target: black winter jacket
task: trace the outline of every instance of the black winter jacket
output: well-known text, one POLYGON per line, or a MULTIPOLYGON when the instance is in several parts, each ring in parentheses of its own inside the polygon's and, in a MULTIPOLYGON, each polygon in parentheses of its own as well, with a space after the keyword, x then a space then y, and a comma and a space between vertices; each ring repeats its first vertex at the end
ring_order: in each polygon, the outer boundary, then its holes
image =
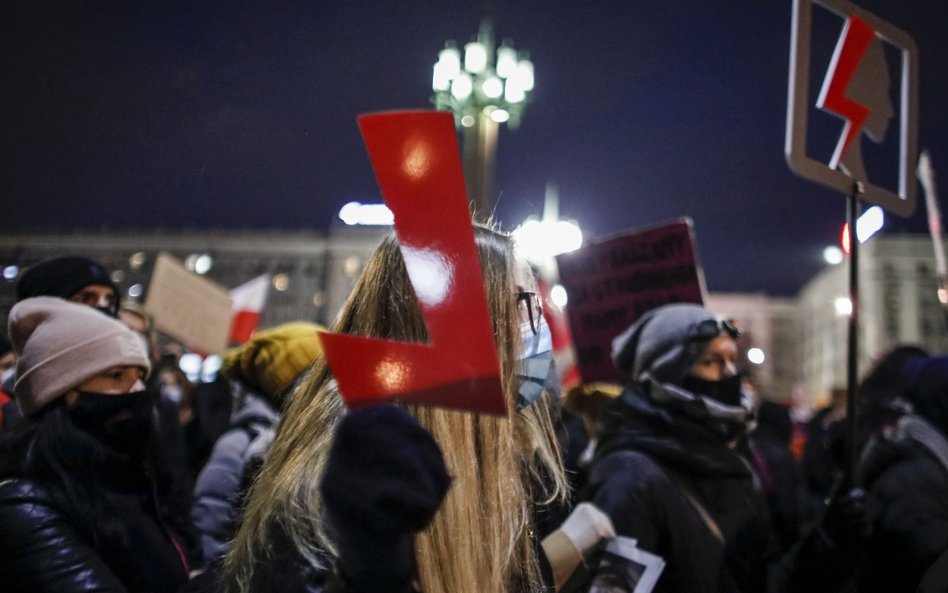
POLYGON ((687 592, 691 593, 728 591, 759 592, 766 588, 766 566, 775 552, 764 500, 751 469, 745 460, 699 422, 653 403, 640 386, 625 391, 606 411, 600 431, 600 439, 585 498, 590 500, 610 516, 619 535, 635 538, 640 548, 662 557, 667 563, 656 587, 656 593, 687 592))
MULTIPOLYGON (((926 571, 948 548, 948 470, 931 450, 914 438, 909 431, 904 430, 906 417, 894 431, 878 436, 871 441, 860 463, 860 479, 870 495, 870 510, 875 515, 873 535, 867 547, 865 561, 859 577, 860 593, 914 593, 926 571)), ((948 444, 940 434, 943 451, 948 444)), ((911 422, 923 422, 920 418, 912 417, 911 422)))
POLYGON ((110 593, 147 591, 157 593, 174 592, 188 580, 188 567, 179 545, 158 521, 153 499, 127 491, 109 493, 116 515, 128 529, 129 537, 126 546, 100 548, 83 532, 65 510, 59 507, 40 485, 26 479, 8 479, 0 482, 0 575, 5 593, 83 592, 110 593))
POLYGON ((639 548, 662 557, 667 563, 656 586, 655 593, 748 593, 800 591, 837 591, 852 574, 852 560, 841 556, 820 530, 815 530, 786 555, 781 557, 758 479, 747 460, 746 445, 729 447, 714 423, 652 401, 645 385, 632 385, 606 410, 600 428, 600 440, 584 498, 591 501, 610 516, 619 535, 636 539, 639 548))

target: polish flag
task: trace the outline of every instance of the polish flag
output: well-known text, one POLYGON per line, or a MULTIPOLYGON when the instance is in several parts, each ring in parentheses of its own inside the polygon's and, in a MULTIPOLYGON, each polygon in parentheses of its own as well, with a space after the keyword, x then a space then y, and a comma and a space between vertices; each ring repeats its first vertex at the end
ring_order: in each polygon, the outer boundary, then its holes
POLYGON ((232 322, 229 340, 231 344, 241 344, 249 340, 257 326, 268 295, 271 278, 270 274, 264 274, 234 288, 229 292, 232 299, 232 322))

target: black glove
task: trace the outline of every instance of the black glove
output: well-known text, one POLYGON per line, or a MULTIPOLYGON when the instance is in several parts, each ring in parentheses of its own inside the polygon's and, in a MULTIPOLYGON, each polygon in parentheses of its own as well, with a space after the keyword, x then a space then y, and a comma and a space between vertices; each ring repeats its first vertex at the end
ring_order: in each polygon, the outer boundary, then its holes
POLYGON ((339 424, 320 486, 325 506, 339 549, 338 567, 352 590, 382 592, 406 590, 414 575, 413 535, 431 522, 449 487, 450 481, 440 449, 430 434, 405 412, 392 406, 380 406, 350 413, 339 424))
POLYGON ((853 488, 847 491, 840 489, 839 494, 835 494, 830 497, 825 515, 822 522, 822 528, 837 549, 845 555, 855 555, 861 551, 872 533, 872 522, 867 506, 867 495, 861 488, 853 488))

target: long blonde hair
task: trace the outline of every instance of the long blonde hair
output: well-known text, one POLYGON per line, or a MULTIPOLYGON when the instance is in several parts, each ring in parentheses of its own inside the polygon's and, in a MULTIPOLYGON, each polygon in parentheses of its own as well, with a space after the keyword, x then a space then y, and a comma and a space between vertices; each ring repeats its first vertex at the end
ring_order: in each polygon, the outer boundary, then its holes
MULTIPOLYGON (((532 533, 534 505, 566 499, 567 488, 547 406, 540 404, 515 413, 517 355, 521 345, 512 273, 516 265, 509 236, 477 224, 475 234, 510 415, 509 419, 426 407, 404 406, 438 441, 454 482, 431 525, 415 538, 420 590, 426 593, 523 593, 540 591, 542 584, 532 533)), ((242 525, 225 561, 223 582, 226 592, 249 593, 255 590, 255 572, 265 569, 271 550, 269 543, 273 528, 283 529, 302 558, 318 568, 324 555, 336 551, 324 524, 318 486, 336 425, 346 411, 324 359, 316 362, 307 380, 292 394, 267 461, 249 493, 242 525)), ((390 236, 376 249, 333 328, 335 332, 412 342, 427 342, 427 332, 395 238, 390 236)))

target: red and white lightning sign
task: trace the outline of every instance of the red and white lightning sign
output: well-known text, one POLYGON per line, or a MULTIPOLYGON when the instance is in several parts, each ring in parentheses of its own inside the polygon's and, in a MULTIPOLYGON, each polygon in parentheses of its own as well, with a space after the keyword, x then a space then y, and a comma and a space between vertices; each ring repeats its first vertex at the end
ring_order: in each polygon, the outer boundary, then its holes
POLYGON ((801 176, 849 195, 855 181, 864 187, 859 199, 880 206, 897 215, 909 216, 915 211, 916 201, 915 164, 917 160, 918 64, 916 44, 907 33, 846 0, 794 0, 787 126, 785 150, 787 161, 792 170, 801 176), (807 152, 807 136, 809 132, 812 11, 814 3, 841 18, 841 32, 816 102, 816 108, 839 118, 843 124, 833 155, 826 158, 812 157, 807 152), (865 166, 862 149, 864 137, 878 145, 884 141, 896 115, 899 119, 898 188, 888 188, 873 182, 874 176, 865 166), (901 69, 898 111, 892 103, 890 89, 893 80, 885 56, 886 45, 898 50, 901 57, 901 69))

